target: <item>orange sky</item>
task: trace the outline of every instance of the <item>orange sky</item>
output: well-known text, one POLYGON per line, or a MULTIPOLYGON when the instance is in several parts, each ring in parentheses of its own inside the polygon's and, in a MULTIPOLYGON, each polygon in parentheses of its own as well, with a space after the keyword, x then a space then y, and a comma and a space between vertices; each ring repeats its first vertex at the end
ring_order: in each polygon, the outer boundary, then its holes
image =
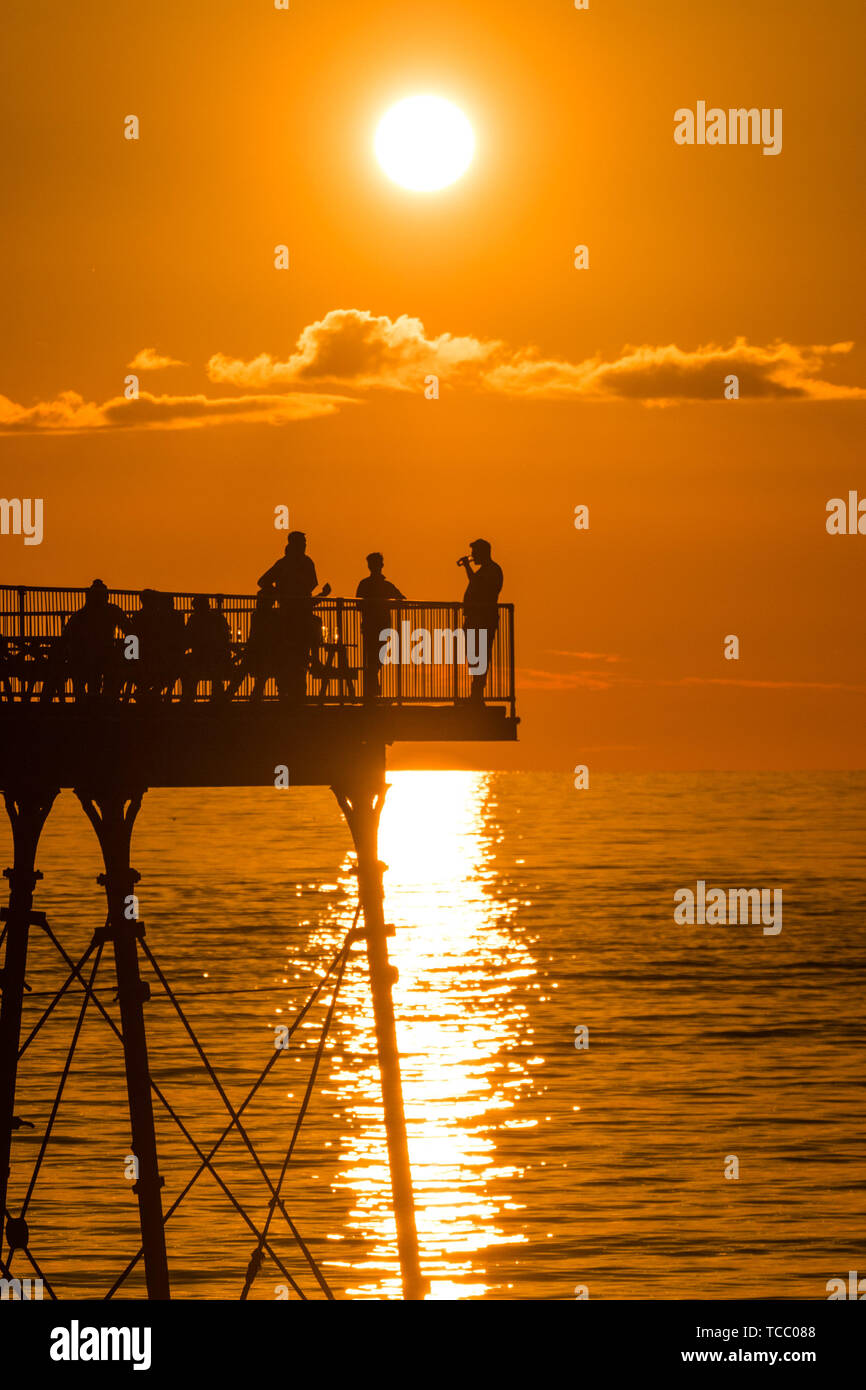
POLYGON ((460 597, 455 559, 478 533, 490 537, 517 612, 521 746, 488 750, 495 764, 532 767, 863 767, 866 681, 862 576, 866 537, 826 535, 825 502, 856 488, 866 498, 862 112, 858 104, 866 17, 861 3, 761 0, 719 6, 592 0, 586 13, 558 3, 328 3, 292 0, 288 14, 258 3, 49 6, 12 0, 0 87, 6 227, 0 272, 6 328, 0 348, 2 495, 45 498, 45 540, 37 548, 0 536, 0 578, 6 582, 136 585, 245 591, 281 550, 272 509, 285 502, 335 592, 354 593, 369 548, 383 549, 388 573, 410 597, 460 597), (478 142, 474 164, 453 188, 411 195, 385 180, 371 153, 376 121, 399 98, 427 90, 453 99, 471 118, 478 142), (771 159, 753 147, 677 147, 673 111, 697 104, 783 108, 783 153, 771 159), (141 401, 122 401, 128 366, 145 347, 185 365, 140 370, 141 401), (742 399, 722 400, 726 372, 740 375, 742 399), (740 662, 723 660, 725 634, 741 637, 740 662), (590 506, 590 531, 573 530, 575 504, 590 506), (441 399, 423 399, 426 373, 441 376, 441 399), (576 242, 590 247, 590 270, 572 268, 576 242), (123 140, 123 118, 139 115, 141 139, 123 140), (273 269, 275 244, 289 245, 290 270, 273 269))

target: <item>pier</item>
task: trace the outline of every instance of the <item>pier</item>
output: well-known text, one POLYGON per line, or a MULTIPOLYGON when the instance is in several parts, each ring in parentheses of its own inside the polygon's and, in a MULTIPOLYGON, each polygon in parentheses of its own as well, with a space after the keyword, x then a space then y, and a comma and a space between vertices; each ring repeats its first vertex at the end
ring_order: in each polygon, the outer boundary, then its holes
MULTIPOLYGON (((49 932, 68 971, 56 997, 74 985, 83 993, 82 1013, 89 1003, 112 1024, 123 1049, 144 1269, 149 1299, 171 1298, 170 1254, 154 1121, 154 1098, 167 1105, 148 1064, 146 1021, 149 988, 140 975, 145 957, 172 999, 138 918, 137 873, 131 862, 132 833, 149 787, 331 787, 346 820, 355 850, 359 902, 354 926, 328 974, 334 989, 322 1045, 350 945, 362 940, 367 955, 404 1299, 423 1299, 426 1285, 418 1248, 392 992, 395 974, 390 962, 377 828, 386 792, 387 747, 395 742, 515 741, 514 607, 499 603, 490 636, 483 695, 473 688, 471 669, 461 657, 472 618, 458 603, 405 601, 388 604, 398 659, 380 666, 373 680, 364 648, 364 603, 329 596, 316 601, 313 631, 298 687, 288 696, 273 675, 257 678, 244 664, 256 602, 255 595, 161 594, 165 607, 180 625, 198 607, 223 617, 230 649, 224 675, 205 678, 178 665, 146 684, 138 673, 134 642, 113 637, 111 669, 95 681, 69 661, 62 642, 67 620, 85 605, 84 589, 0 586, 0 783, 12 828, 14 864, 5 870, 10 894, 2 915, 4 951, 0 1013, 0 1210, 3 1214, 0 1275, 11 1280, 13 1257, 27 1258, 37 1277, 44 1277, 25 1215, 6 1208, 13 1133, 22 1121, 15 1115, 29 936, 33 928, 49 932), (73 963, 39 910, 37 855, 41 831, 61 789, 75 792, 102 850, 107 916, 81 961, 73 963), (102 952, 111 947, 121 1016, 119 1030, 100 1002, 93 983, 102 952), (440 635, 435 643, 424 643, 423 633, 440 635)), ((193 1036, 231 1123, 246 1143, 271 1193, 268 1219, 261 1230, 242 1212, 257 1242, 240 1297, 245 1298, 265 1253, 280 1263, 271 1245, 270 1219, 280 1211, 325 1297, 332 1296, 318 1264, 285 1209, 280 1190, 301 1120, 287 1144, 286 1162, 277 1182, 263 1168, 234 1109, 193 1036)), ((127 618, 133 635, 143 606, 140 591, 111 590, 107 599, 127 618)), ((62 1095, 63 1077, 37 1161, 37 1172, 62 1095)), ((203 1164, 216 1177, 211 1158, 190 1139, 203 1164)))

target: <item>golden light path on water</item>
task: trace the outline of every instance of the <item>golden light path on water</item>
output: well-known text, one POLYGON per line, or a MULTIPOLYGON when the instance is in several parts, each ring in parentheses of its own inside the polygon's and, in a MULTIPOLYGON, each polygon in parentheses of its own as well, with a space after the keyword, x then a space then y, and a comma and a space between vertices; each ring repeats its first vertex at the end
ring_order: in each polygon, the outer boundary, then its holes
MULTIPOLYGON (((525 1006, 517 1001, 514 983, 536 971, 514 925, 517 902, 496 898, 496 848, 499 838, 491 774, 462 771, 392 773, 380 827, 380 856, 385 862, 386 918, 398 928, 388 947, 400 974, 394 992, 422 1263, 434 1300, 478 1296, 486 1292, 482 1251, 522 1237, 503 1232, 499 1218, 504 1206, 519 1209, 510 1196, 517 1170, 497 1165, 493 1129, 503 1123, 532 1078, 508 1053, 525 1032, 525 1006)), ((342 1143, 338 1182, 354 1200, 348 1226, 363 1236, 372 1255, 360 1271, 370 1277, 349 1292, 351 1297, 400 1297, 400 1285, 367 970, 357 969, 348 982, 341 1015, 350 1022, 346 1050, 366 1058, 364 1067, 331 1074, 358 1123, 342 1143)), ((353 885, 347 854, 345 886, 353 885)))

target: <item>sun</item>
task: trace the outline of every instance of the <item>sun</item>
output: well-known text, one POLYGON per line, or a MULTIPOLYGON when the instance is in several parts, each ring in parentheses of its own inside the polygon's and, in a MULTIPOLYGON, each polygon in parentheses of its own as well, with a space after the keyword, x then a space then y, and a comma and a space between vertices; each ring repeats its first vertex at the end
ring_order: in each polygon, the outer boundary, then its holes
POLYGON ((387 176, 404 188, 417 192, 432 192, 452 184, 466 171, 473 157, 475 140, 471 124, 463 112, 449 100, 432 95, 418 95, 404 99, 388 110, 381 120, 376 131, 374 146, 377 159, 387 176))

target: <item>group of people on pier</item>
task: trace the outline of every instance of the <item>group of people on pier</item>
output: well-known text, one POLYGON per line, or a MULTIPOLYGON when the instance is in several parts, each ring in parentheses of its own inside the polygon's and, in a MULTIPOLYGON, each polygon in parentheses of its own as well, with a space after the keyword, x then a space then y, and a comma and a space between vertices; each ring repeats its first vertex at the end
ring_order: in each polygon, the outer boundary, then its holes
MULTIPOLYGON (((330 584, 318 588, 317 572, 301 531, 289 533, 283 556, 261 576, 246 642, 236 651, 226 616, 203 595, 195 596, 187 618, 175 609, 172 594, 143 589, 138 609, 128 614, 110 599, 107 586, 99 578, 91 583, 82 606, 67 617, 62 632, 39 661, 42 702, 61 699, 70 680, 76 701, 133 699, 140 705, 170 699, 179 682, 181 704, 195 701, 203 681, 209 685, 211 702, 230 701, 248 677, 251 682, 251 700, 261 699, 267 680, 274 678, 280 699, 295 704, 305 699, 308 671, 324 679, 345 675, 341 650, 335 666, 330 663, 338 643, 330 643, 328 665, 322 662, 321 651, 327 644, 317 607, 331 594, 330 584)), ((358 584, 356 596, 360 608, 365 700, 380 696, 381 642, 404 595, 385 575, 383 554, 374 551, 366 557, 369 574, 358 584)), ((464 627, 485 630, 488 651, 498 628, 498 602, 503 572, 492 558, 490 544, 479 538, 457 563, 465 569, 468 581, 464 597, 464 627)), ((0 677, 5 693, 14 663, 8 639, 0 638, 0 677)), ((472 676, 471 699, 483 701, 486 672, 472 676)))

